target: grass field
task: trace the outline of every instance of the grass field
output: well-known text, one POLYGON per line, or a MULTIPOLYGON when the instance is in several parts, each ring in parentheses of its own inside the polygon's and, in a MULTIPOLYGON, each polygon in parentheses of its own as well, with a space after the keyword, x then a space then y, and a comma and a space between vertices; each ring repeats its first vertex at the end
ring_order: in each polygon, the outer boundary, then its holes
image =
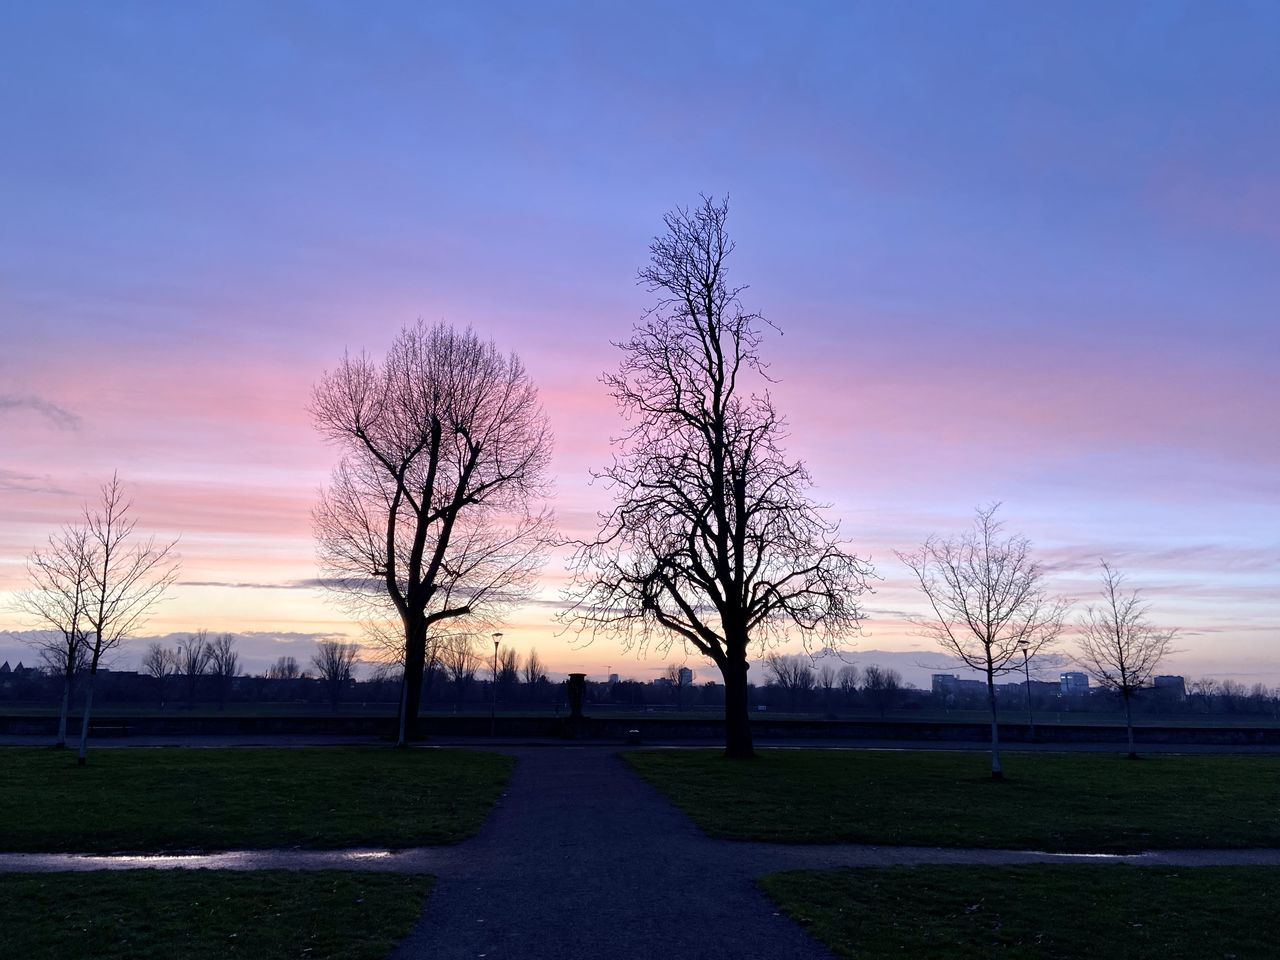
POLYGON ((432 882, 429 877, 374 873, 266 871, 136 871, 36 874, 0 874, 0 930, 4 931, 3 955, 28 960, 64 960, 73 956, 108 960, 221 960, 225 958, 382 960, 418 919, 432 882))
POLYGON ((290 846, 325 848, 367 845, 399 847, 457 842, 476 831, 500 793, 515 761, 501 755, 457 750, 396 750, 387 746, 280 749, 114 749, 94 752, 87 767, 76 767, 73 751, 0 747, 0 850, 93 852, 221 849, 290 846))
POLYGON ((806 843, 840 842, 1029 849, 1083 852, 1129 852, 1152 848, 1280 846, 1280 755, 1163 755, 1133 762, 1112 754, 1007 753, 1004 782, 991 781, 986 755, 959 752, 764 750, 755 761, 727 761, 714 750, 627 752, 627 760, 711 835, 735 839, 806 843))
POLYGON ((861 960, 910 957, 979 960, 997 956, 1009 960, 1204 960, 1210 958, 1269 960, 1277 955, 1276 917, 1280 910, 1280 868, 1200 868, 1183 870, 1118 866, 1040 866, 1028 867, 940 866, 792 872, 762 878, 758 884, 788 913, 839 956, 861 960))

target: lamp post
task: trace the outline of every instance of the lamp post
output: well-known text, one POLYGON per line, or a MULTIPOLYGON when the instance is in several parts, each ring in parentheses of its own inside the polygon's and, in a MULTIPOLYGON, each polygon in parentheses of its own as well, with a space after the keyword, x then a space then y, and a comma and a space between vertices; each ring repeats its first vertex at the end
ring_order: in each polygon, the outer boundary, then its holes
POLYGON ((1030 735, 1033 741, 1035 738, 1034 718, 1032 710, 1032 706, 1029 673, 1029 643, 1025 639, 1019 641, 1018 645, 1024 657, 1024 669, 1026 700, 1030 735))
POLYGON ((496 736, 496 706, 498 663, 498 652, 500 640, 503 635, 501 632, 494 632, 492 636, 494 648, 492 674, 491 720, 491 737, 496 736))

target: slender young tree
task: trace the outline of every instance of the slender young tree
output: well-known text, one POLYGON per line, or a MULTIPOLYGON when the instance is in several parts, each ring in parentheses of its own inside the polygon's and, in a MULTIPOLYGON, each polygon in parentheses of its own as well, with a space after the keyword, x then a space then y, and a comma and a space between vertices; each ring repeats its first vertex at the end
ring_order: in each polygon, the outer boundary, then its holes
POLYGON ((85 509, 86 547, 91 558, 86 610, 87 624, 92 633, 89 643, 90 658, 77 763, 86 764, 89 729, 96 676, 104 654, 120 645, 128 636, 145 623, 154 607, 163 597, 178 575, 179 563, 174 551, 177 540, 159 545, 153 536, 141 541, 134 537, 136 522, 130 515, 131 503, 126 497, 117 475, 101 487, 101 501, 94 510, 85 509))
POLYGON ((336 369, 325 373, 314 392, 310 407, 319 433, 343 452, 313 515, 321 560, 336 589, 365 618, 398 620, 403 649, 404 678, 397 741, 403 745, 420 706, 429 635, 437 623, 452 622, 454 630, 488 624, 528 592, 552 538, 551 515, 540 505, 548 490, 546 474, 552 438, 535 389, 521 362, 471 332, 419 323, 400 332, 381 361, 364 354, 344 357, 336 369))
POLYGON ((1139 591, 1124 589, 1125 577, 1103 560, 1101 564, 1101 602, 1087 607, 1079 625, 1081 630, 1079 665, 1102 686, 1120 694, 1125 708, 1129 759, 1137 759, 1132 720, 1132 700, 1138 689, 1149 683, 1160 663, 1171 652, 1177 630, 1157 628, 1149 618, 1150 605, 1141 598, 1139 591))
POLYGON ((1032 558, 1030 541, 1022 537, 1003 537, 1002 523, 995 518, 999 503, 977 509, 973 530, 953 538, 930 537, 918 552, 896 554, 911 570, 932 611, 932 617, 912 618, 926 636, 933 638, 942 649, 985 675, 991 719, 991 778, 1002 779, 995 677, 1019 667, 1022 661, 1014 658, 1024 649, 1031 658, 1059 640, 1070 604, 1067 599, 1050 596, 1044 584, 1045 570, 1032 558))
POLYGON ((753 757, 748 700, 748 651, 794 635, 807 646, 833 641, 857 627, 861 614, 856 599, 866 590, 872 567, 843 548, 836 526, 809 497, 811 479, 803 464, 784 457, 785 425, 767 393, 768 380, 760 354, 764 318, 742 308, 739 288, 729 283, 725 266, 734 246, 726 230, 727 203, 704 198, 700 206, 666 215, 666 233, 654 240, 639 280, 658 300, 625 344, 620 369, 603 378, 629 426, 616 441, 613 463, 595 475, 614 492, 614 507, 601 515, 597 539, 576 544, 572 616, 583 630, 619 636, 626 647, 669 649, 674 642, 691 646, 716 664, 724 678, 726 757, 753 757))
POLYGON ((66 526, 50 537, 45 548, 34 550, 26 561, 30 588, 16 596, 15 606, 45 631, 30 642, 60 679, 62 689, 56 747, 64 748, 66 744, 68 712, 76 674, 87 662, 86 632, 88 620, 86 607, 91 585, 91 555, 86 528, 82 525, 66 526))

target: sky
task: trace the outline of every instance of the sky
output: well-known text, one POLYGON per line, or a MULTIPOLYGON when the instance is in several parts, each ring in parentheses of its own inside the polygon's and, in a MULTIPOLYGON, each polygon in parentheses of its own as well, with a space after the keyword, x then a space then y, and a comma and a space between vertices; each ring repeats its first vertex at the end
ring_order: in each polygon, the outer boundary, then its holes
MULTIPOLYGON (((806 461, 844 536, 880 573, 852 659, 931 650, 903 618, 922 606, 894 552, 968 527, 975 506, 998 500, 1008 530, 1031 538, 1057 592, 1088 600, 1103 556, 1147 592, 1156 620, 1183 632, 1169 671, 1280 684, 1280 268, 1280 8, 1271 3, 288 3, 23 3, 0 7, 0 659, 29 659, 10 600, 25 583, 24 557, 118 470, 145 530, 181 540, 182 578, 145 633, 234 632, 249 669, 359 631, 319 588, 309 511, 338 454, 318 440, 305 409, 313 383, 349 349, 382 353, 400 328, 421 318, 472 327, 525 360, 556 431, 556 509, 564 535, 590 535, 605 494, 587 482, 621 424, 599 380, 651 300, 634 280, 665 212, 708 195, 730 197, 731 278, 749 286, 743 301, 781 328, 764 342, 777 406, 789 419, 788 453, 806 461)), ((496 630, 555 669, 651 677, 665 665, 601 639, 585 647, 553 620, 567 575, 554 557, 535 598, 496 630)))

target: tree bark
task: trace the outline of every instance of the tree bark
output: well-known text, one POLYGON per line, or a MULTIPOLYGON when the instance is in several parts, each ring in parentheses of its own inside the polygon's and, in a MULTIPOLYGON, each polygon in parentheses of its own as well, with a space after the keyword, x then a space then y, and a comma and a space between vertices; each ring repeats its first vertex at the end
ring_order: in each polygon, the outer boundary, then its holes
POLYGON ((82 766, 87 763, 87 745, 96 676, 96 668, 90 671, 85 694, 79 749, 77 759, 77 765, 82 766))
POLYGON ((991 714, 991 779, 999 780, 1003 779, 1003 774, 1000 755, 997 706, 994 685, 994 678, 993 671, 988 667, 987 674, 987 683, 989 706, 991 714))
POLYGON ((747 675, 749 666, 744 656, 735 656, 731 653, 729 661, 722 667, 722 674, 725 684, 725 736, 726 744, 724 756, 730 759, 750 759, 755 757, 750 722, 747 675))
POLYGON ((1128 759, 1138 759, 1135 747, 1130 694, 1126 689, 1123 693, 1126 717, 1128 748, 1128 759))
POLYGON ((70 673, 64 676, 63 690, 60 707, 57 738, 54 746, 60 749, 66 746, 68 716, 72 685, 72 677, 70 673))
POLYGON ((402 699, 400 723, 402 739, 406 740, 412 738, 414 721, 417 717, 421 706, 426 647, 426 627, 415 623, 410 627, 406 640, 404 695, 402 699))

